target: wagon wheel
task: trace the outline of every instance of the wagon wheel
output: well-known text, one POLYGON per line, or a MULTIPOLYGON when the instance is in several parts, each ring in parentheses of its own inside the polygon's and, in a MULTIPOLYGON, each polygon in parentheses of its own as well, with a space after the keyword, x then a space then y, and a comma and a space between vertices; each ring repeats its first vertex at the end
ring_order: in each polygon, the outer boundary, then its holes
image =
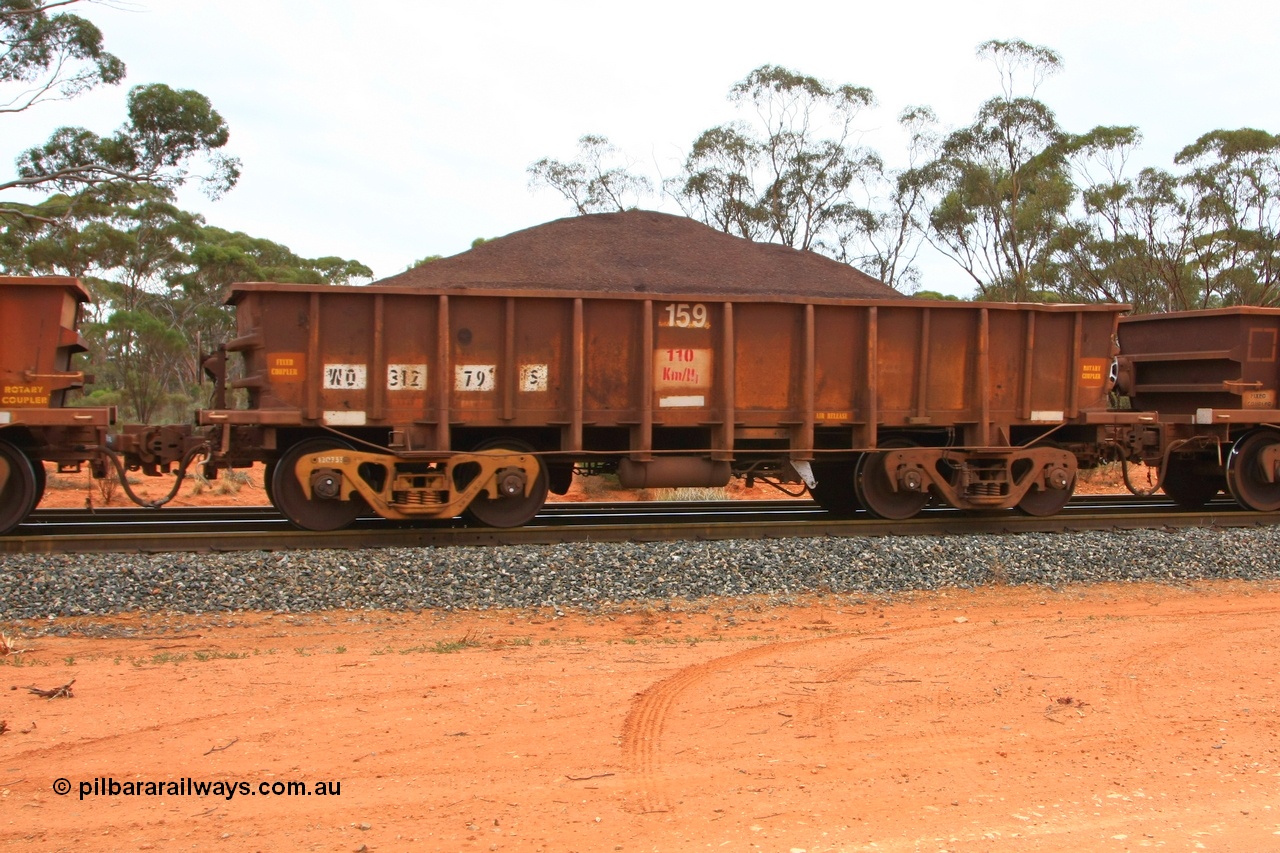
POLYGON ((1266 448, 1280 442, 1280 432, 1264 429, 1247 433, 1236 442, 1228 458, 1226 468, 1226 483, 1231 494, 1241 506, 1255 511, 1270 512, 1280 509, 1280 480, 1268 483, 1261 466, 1260 454, 1266 448))
POLYGON ((45 493, 47 485, 47 474, 43 460, 31 460, 32 469, 35 479, 35 491, 32 509, 39 505, 45 493))
POLYGON ((856 473, 856 461, 846 462, 812 463, 812 472, 817 484, 809 489, 811 496, 823 509, 835 515, 845 517, 851 516, 860 508, 855 481, 856 473))
POLYGON ((296 464, 301 458, 328 451, 353 449, 349 444, 332 438, 315 438, 302 441, 289 448, 273 467, 269 493, 276 508, 299 528, 316 531, 329 531, 344 528, 353 522, 367 507, 367 503, 355 493, 348 501, 307 496, 295 473, 296 464))
MULTIPOLYGON (((1077 480, 1074 476, 1066 488, 1060 489, 1035 487, 1026 492, 1017 505, 1017 510, 1026 515, 1036 517, 1045 517, 1054 515, 1061 511, 1069 501, 1077 484, 1077 480)), ((1036 444, 1037 447, 1059 448, 1055 442, 1044 441, 1036 444)))
MULTIPOLYGON (((532 490, 526 495, 522 488, 519 494, 494 498, 482 494, 473 499, 464 512, 468 518, 486 526, 498 528, 510 528, 524 525, 534 518, 544 505, 548 492, 548 479, 545 465, 538 459, 538 473, 534 481, 532 490)), ((498 439, 481 444, 476 450, 503 450, 523 454, 533 453, 535 449, 523 442, 511 439, 498 439)), ((455 484, 462 489, 471 481, 463 469, 472 466, 460 466, 455 471, 455 480, 462 476, 462 481, 455 484)))
POLYGON ((1204 474, 1197 470, 1198 459, 1193 456, 1175 455, 1170 456, 1164 471, 1160 489, 1181 508, 1191 510, 1202 509, 1223 487, 1225 483, 1222 473, 1204 474))
POLYGON ((273 505, 275 504, 274 493, 274 473, 278 465, 275 460, 267 462, 264 466, 263 485, 268 501, 273 505))
POLYGON ((918 514, 929 501, 928 490, 912 491, 901 488, 894 490, 885 468, 888 452, 866 452, 858 461, 854 479, 857 497, 863 507, 874 516, 890 520, 905 520, 918 514))
POLYGON ((1076 479, 1072 478, 1070 483, 1065 489, 1039 488, 1033 488, 1026 493, 1017 505, 1017 509, 1024 514, 1036 517, 1051 516, 1061 511, 1069 501, 1076 485, 1076 479))
POLYGON ((6 473, 7 477, 4 485, 0 490, 0 535, 8 533, 20 524, 30 513, 38 498, 37 478, 32 463, 22 451, 10 442, 0 439, 0 473, 6 473))

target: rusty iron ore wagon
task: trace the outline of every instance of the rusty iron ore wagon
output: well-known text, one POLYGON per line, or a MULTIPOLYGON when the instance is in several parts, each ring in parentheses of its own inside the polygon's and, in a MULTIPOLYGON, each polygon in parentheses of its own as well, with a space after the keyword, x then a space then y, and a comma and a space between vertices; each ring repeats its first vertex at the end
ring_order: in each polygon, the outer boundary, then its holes
POLYGON ((1120 323, 1120 391, 1130 397, 1132 409, 1142 413, 1133 426, 1112 437, 1127 448, 1123 456, 1141 458, 1161 470, 1160 487, 1182 507, 1199 509, 1224 488, 1242 507, 1260 511, 1280 511, 1280 320, 1280 309, 1234 306, 1227 308, 1127 317, 1120 323))
MULTIPOLYGON (((932 496, 963 509, 1019 508, 1034 515, 1056 512, 1070 497, 1080 460, 1097 461, 1089 413, 1106 410, 1120 307, 999 304, 819 298, 401 287, 353 287, 244 283, 231 288, 239 332, 225 349, 244 358, 241 379, 217 367, 219 399, 235 388, 247 390, 248 408, 213 407, 197 413, 216 468, 266 462, 273 502, 304 529, 338 529, 369 509, 389 518, 451 517, 461 512, 494 527, 525 524, 540 509, 549 491, 565 492, 574 473, 615 473, 623 487, 724 486, 733 475, 780 483, 804 481, 824 507, 846 513, 859 506, 883 518, 904 519, 919 512, 932 496)), ((145 430, 134 436, 144 446, 164 446, 145 430)))

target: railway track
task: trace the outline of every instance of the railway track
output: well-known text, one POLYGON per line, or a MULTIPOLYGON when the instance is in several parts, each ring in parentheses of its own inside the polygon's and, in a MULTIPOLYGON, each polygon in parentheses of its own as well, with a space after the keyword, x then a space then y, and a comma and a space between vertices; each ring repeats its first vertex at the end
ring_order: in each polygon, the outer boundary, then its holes
POLYGON ((35 513, 10 536, 0 538, 0 553, 213 552, 262 550, 339 549, 540 544, 581 541, 655 541, 679 539, 727 539, 1050 532, 1079 530, 1196 527, 1245 527, 1280 523, 1280 514, 1245 511, 1224 496, 1197 513, 1180 510, 1165 497, 1080 496, 1059 514, 1051 517, 1028 517, 1011 511, 976 516, 940 506, 907 521, 888 521, 866 517, 839 520, 808 500, 772 501, 576 503, 549 503, 528 526, 514 529, 470 528, 455 520, 408 524, 374 517, 362 518, 348 529, 325 533, 297 530, 273 508, 216 508, 44 510, 35 513))

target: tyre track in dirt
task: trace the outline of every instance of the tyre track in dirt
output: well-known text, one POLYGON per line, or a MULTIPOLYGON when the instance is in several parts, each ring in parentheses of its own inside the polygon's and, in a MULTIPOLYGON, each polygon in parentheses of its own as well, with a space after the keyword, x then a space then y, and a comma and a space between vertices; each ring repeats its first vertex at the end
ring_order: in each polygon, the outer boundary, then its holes
POLYGON ((321 619, 270 616, 233 627, 130 617, 101 626, 105 638, 41 634, 7 665, 0 714, 11 726, 0 739, 1 846, 35 843, 41 849, 307 848, 329 850, 927 850, 1042 851, 1173 849, 1271 850, 1280 834, 1274 805, 1280 788, 1280 583, 943 590, 888 599, 826 597, 785 606, 754 600, 586 615, 521 612, 390 615, 337 614, 321 619), (83 780, 114 774, 118 778, 341 780, 342 799, 204 801, 58 797, 49 786, 54 776, 83 780), (21 691, 22 685, 54 686, 77 676, 75 699, 46 701, 21 691), (479 641, 449 655, 431 652, 462 637, 479 641), (187 661, 160 664, 158 652, 187 661), (125 629, 151 633, 119 640, 125 629))
MULTIPOLYGON (((895 655, 941 641, 935 634, 941 630, 938 626, 913 626, 880 631, 873 634, 837 634, 758 646, 685 668, 650 686, 635 696, 623 726, 621 744, 624 765, 635 781, 638 791, 638 809, 641 813, 670 811, 672 807, 669 791, 670 785, 663 770, 664 739, 672 712, 685 694, 719 674, 741 668, 764 658, 775 657, 788 658, 796 653, 827 645, 854 642, 897 641, 885 648, 859 650, 854 659, 837 666, 820 669, 816 677, 804 683, 817 685, 838 684, 848 680, 874 662, 890 659, 895 655), (905 643, 899 639, 914 632, 927 634, 905 643)), ((819 732, 827 731, 830 714, 824 712, 826 689, 820 689, 811 694, 792 694, 800 703, 793 719, 801 719, 809 708, 819 732)), ((976 628, 982 634, 996 629, 994 625, 976 628)))
POLYGON ((635 780, 638 790, 638 810, 641 814, 671 811, 671 805, 667 790, 668 785, 662 778, 660 756, 663 736, 671 710, 685 692, 720 672, 740 667, 752 661, 775 654, 780 650, 803 647, 831 641, 823 637, 757 646, 699 664, 686 667, 640 692, 633 701, 623 725, 621 744, 624 766, 635 780))
MULTIPOLYGON (((1217 631, 1147 649, 1106 663, 1089 674, 1095 683, 1121 683, 1128 699, 1112 702, 1096 688, 1080 693, 1080 685, 1054 688, 1016 681, 1054 677, 1040 673, 1017 672, 1015 653, 1037 658, 1036 649, 997 648, 992 654, 992 678, 1021 689, 1007 696, 997 688, 992 698, 977 692, 947 696, 944 676, 924 671, 900 672, 890 666, 895 657, 909 655, 918 658, 923 647, 937 646, 941 654, 965 654, 975 658, 980 647, 990 648, 1002 635, 1026 633, 1028 622, 1014 621, 997 624, 909 626, 871 633, 838 634, 758 646, 681 669, 637 694, 625 719, 621 740, 624 767, 633 778, 638 797, 636 810, 642 813, 672 811, 672 783, 664 768, 671 746, 671 718, 684 697, 717 676, 775 657, 781 663, 793 662, 796 655, 824 646, 848 646, 848 652, 831 651, 843 657, 838 663, 820 668, 804 682, 806 692, 789 695, 798 703, 787 720, 823 739, 834 755, 849 745, 840 739, 841 709, 855 705, 860 680, 882 691, 896 683, 912 685, 909 700, 936 708, 916 731, 915 754, 932 756, 932 762, 949 768, 945 784, 954 789, 979 788, 989 773, 970 754, 975 748, 962 720, 953 718, 950 708, 980 702, 1009 702, 1011 715, 1029 716, 1028 703, 1033 703, 1050 722, 1061 723, 1072 714, 1082 717, 1106 706, 1109 730, 1117 735, 1149 723, 1151 712, 1139 694, 1141 684, 1124 676, 1133 670, 1145 671, 1182 650, 1229 636, 1229 631, 1217 631), (855 648, 852 644, 883 643, 881 648, 855 648), (882 677, 875 679, 872 669, 883 665, 882 677)), ((1044 634, 1045 644, 1085 633, 1083 623, 1069 623, 1044 634)), ((1197 616, 1181 614, 1157 621, 1179 622, 1197 616)), ((1094 641, 1102 650, 1108 643, 1101 637, 1094 641)), ((712 726, 716 721, 702 718, 701 725, 712 726)))

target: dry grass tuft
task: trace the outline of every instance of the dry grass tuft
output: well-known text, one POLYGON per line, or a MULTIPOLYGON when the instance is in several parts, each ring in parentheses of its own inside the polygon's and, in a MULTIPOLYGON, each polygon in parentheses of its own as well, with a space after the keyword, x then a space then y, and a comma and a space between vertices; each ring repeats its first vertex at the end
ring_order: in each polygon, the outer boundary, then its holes
POLYGON ((24 648, 18 648, 17 645, 19 638, 11 636, 0 630, 0 657, 6 657, 19 654, 31 650, 24 648))

